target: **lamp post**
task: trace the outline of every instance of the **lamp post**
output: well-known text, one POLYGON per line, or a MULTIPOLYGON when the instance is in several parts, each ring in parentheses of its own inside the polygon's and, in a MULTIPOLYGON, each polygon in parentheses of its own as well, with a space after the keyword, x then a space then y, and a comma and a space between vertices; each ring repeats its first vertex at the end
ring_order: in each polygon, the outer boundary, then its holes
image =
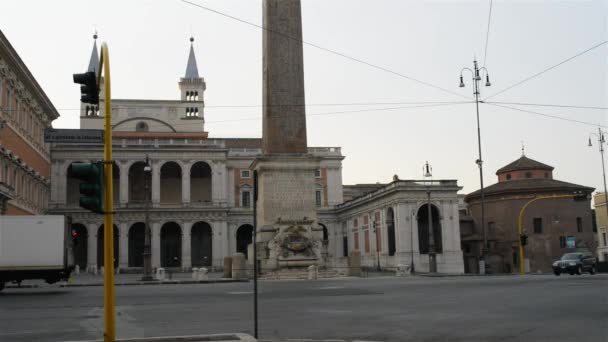
POLYGON ((145 175, 145 237, 143 257, 144 259, 144 273, 141 281, 149 281, 153 280, 152 274, 151 255, 151 230, 149 222, 150 193, 150 179, 152 169, 149 160, 148 155, 146 155, 145 165, 143 170, 145 175))
POLYGON ((431 197, 431 187, 432 169, 427 161, 424 166, 423 170, 423 176, 425 180, 428 180, 427 185, 427 200, 428 220, 429 242, 429 252, 428 250, 429 258, 429 273, 436 273, 437 271, 436 256, 434 236, 433 222, 432 218, 431 197))
POLYGON ((379 252, 379 244, 378 231, 380 228, 378 223, 379 222, 375 220, 375 215, 374 218, 373 225, 376 242, 376 246, 377 264, 377 270, 379 271, 381 270, 379 252))
POLYGON ((478 159, 476 160, 479 170, 480 186, 481 208, 481 220, 483 243, 479 264, 480 262, 480 274, 485 274, 485 258, 488 251, 487 238, 485 223, 485 213, 484 208, 485 200, 484 195, 483 172, 483 163, 481 145, 481 137, 479 113, 479 82, 481 79, 480 72, 485 70, 486 81, 485 86, 487 87, 491 86, 487 69, 485 67, 479 68, 476 60, 474 60, 474 69, 472 70, 466 67, 461 70, 459 87, 464 87, 465 85, 463 79, 463 71, 468 70, 472 75, 476 107, 477 134, 478 142, 478 159))
POLYGON ((599 150, 601 158, 602 166, 603 179, 604 193, 604 203, 606 210, 608 216, 608 192, 606 182, 606 176, 604 160, 604 148, 603 146, 606 142, 604 135, 606 132, 602 131, 602 129, 598 127, 598 134, 590 133, 588 145, 590 147, 592 146, 591 135, 597 136, 598 140, 599 150))

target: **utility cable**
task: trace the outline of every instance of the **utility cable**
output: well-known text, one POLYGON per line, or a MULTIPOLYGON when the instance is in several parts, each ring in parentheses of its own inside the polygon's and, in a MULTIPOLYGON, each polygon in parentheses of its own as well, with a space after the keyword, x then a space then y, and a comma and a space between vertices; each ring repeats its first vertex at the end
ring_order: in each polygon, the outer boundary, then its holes
POLYGON ((591 51, 607 43, 608 41, 603 41, 581 52, 562 61, 556 64, 526 78, 498 92, 483 99, 484 101, 503 93, 519 85, 543 74, 561 65, 570 61, 591 51))
POLYGON ((510 102, 496 102, 492 101, 490 102, 484 101, 480 101, 480 102, 488 104, 502 104, 507 105, 530 106, 547 107, 566 108, 582 109, 599 110, 608 110, 608 107, 590 106, 563 105, 557 104, 542 104, 532 103, 510 102))
POLYGON ((599 124, 586 121, 579 120, 567 118, 555 115, 526 110, 514 107, 507 106, 489 102, 480 102, 482 103, 493 106, 517 111, 521 112, 528 113, 544 117, 570 122, 587 125, 595 127, 606 127, 606 126, 599 124))
POLYGON ((483 67, 485 67, 487 60, 487 54, 489 37, 491 24, 491 20, 492 10, 493 0, 490 0, 489 14, 488 17, 487 31, 485 44, 484 55, 483 67))
POLYGON ((269 29, 263 26, 228 14, 187 0, 181 0, 182 2, 231 19, 272 33, 277 34, 289 39, 318 49, 353 61, 377 69, 409 80, 450 94, 456 96, 468 99, 471 99, 466 96, 441 87, 412 77, 366 61, 345 54, 316 44, 304 41, 298 38, 293 37, 281 32, 269 29))

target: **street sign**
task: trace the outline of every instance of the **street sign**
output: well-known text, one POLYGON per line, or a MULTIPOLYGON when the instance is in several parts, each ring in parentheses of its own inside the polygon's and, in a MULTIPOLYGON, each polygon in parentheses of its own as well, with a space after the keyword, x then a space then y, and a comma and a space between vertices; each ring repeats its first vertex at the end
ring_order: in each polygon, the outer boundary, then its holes
POLYGON ((104 131, 96 129, 60 129, 46 128, 44 131, 44 141, 48 143, 71 143, 75 144, 88 143, 103 143, 104 139, 104 131))
POLYGON ((573 236, 568 236, 566 239, 566 248, 572 249, 570 248, 576 248, 576 238, 573 236))

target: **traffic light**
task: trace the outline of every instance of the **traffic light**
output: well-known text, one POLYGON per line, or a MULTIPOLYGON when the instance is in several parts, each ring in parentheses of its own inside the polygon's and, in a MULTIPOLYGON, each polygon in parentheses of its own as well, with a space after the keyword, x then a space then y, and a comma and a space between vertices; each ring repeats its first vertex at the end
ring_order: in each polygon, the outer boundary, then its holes
POLYGON ((73 177, 83 181, 79 186, 79 191, 80 195, 79 206, 90 211, 98 213, 103 213, 103 165, 100 161, 99 163, 73 163, 70 167, 68 172, 73 177))
POLYGON ((99 90, 97 87, 96 73, 91 71, 84 73, 80 74, 73 74, 73 79, 74 83, 81 84, 81 102, 86 103, 98 105, 99 103, 99 90))
POLYGON ((521 234, 520 237, 521 244, 522 246, 526 246, 527 244, 527 240, 528 236, 525 234, 521 234))

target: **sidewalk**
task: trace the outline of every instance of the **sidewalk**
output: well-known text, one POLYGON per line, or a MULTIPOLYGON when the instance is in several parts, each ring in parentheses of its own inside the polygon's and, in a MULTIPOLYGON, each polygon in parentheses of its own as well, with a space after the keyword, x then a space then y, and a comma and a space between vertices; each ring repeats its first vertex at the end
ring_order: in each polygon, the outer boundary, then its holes
MULTIPOLYGON (((240 280, 228 278, 222 278, 222 272, 214 272, 208 274, 208 280, 196 280, 192 279, 192 273, 179 273, 167 274, 165 280, 161 281, 156 280, 152 281, 141 281, 142 274, 121 274, 115 275, 115 286, 153 285, 186 284, 226 283, 235 282, 248 282, 248 280, 240 280)), ((48 284, 43 280, 24 280, 21 285, 22 288, 57 287, 71 287, 94 286, 103 286, 104 279, 102 275, 85 274, 75 275, 73 274, 70 281, 62 281, 52 284, 48 284)), ((7 283, 7 288, 20 288, 17 284, 11 283, 7 283)))

